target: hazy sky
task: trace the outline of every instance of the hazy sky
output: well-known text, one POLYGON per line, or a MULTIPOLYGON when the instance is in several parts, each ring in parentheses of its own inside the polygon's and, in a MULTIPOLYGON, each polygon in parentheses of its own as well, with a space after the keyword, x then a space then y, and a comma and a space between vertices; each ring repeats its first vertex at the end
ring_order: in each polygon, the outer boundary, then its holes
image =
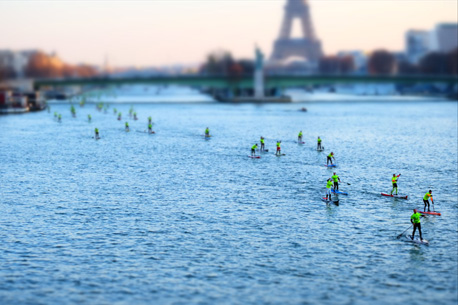
MULTIPOLYGON (((279 33, 285 0, 193 0, 93 1, 36 1, 0 0, 0 49, 19 49, 40 48, 47 52, 56 51, 61 58, 70 63, 82 62, 101 65, 106 54, 112 66, 138 65, 159 65, 179 63, 197 63, 203 61, 208 52, 215 49, 228 49, 237 57, 252 57, 256 42, 269 57, 272 50, 272 45, 279 33)), ((440 22, 457 22, 458 0, 309 0, 315 31, 321 40, 325 54, 331 54, 341 50, 357 49, 368 51, 379 48, 401 51, 404 47, 404 34, 407 29, 430 29, 440 22)), ((297 37, 300 29, 297 25, 294 30, 297 37)))

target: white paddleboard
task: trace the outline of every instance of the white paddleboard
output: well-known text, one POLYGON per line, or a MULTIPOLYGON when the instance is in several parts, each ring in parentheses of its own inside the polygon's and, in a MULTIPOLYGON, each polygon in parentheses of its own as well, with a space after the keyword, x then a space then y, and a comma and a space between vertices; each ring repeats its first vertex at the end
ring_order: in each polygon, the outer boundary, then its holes
POLYGON ((411 235, 407 234, 409 235, 405 235, 405 238, 407 242, 411 242, 413 243, 420 244, 429 245, 429 241, 425 239, 421 240, 420 239, 418 236, 415 236, 414 240, 413 238, 412 240, 411 235))

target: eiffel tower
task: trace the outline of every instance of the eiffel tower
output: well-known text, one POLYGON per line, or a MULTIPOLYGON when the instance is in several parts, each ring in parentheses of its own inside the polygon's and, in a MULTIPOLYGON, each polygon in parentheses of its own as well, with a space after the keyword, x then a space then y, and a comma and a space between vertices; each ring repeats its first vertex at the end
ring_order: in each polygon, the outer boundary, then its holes
POLYGON ((274 44, 274 49, 270 59, 273 61, 281 61, 293 56, 303 57, 313 64, 317 64, 322 55, 321 42, 316 37, 313 28, 311 20, 309 6, 306 0, 287 0, 287 3, 285 7, 285 13, 279 37, 274 44), (294 18, 299 18, 301 21, 303 37, 297 39, 291 38, 292 23, 294 18))

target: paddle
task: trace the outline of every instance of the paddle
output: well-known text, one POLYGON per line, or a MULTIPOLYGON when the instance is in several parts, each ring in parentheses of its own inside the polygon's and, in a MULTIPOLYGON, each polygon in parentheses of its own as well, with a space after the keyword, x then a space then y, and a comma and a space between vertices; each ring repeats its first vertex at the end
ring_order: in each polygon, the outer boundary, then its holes
POLYGON ((412 227, 412 223, 409 227, 396 237, 398 239, 409 229, 412 227))

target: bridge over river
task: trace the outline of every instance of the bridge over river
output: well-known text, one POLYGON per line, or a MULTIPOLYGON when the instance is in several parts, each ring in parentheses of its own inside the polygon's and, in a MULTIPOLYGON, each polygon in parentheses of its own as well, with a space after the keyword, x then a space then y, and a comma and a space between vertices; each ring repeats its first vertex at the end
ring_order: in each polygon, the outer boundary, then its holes
MULTIPOLYGON (((120 78, 113 77, 50 79, 38 80, 34 81, 34 87, 36 90, 45 87, 83 86, 92 85, 98 86, 109 85, 141 84, 160 85, 179 85, 206 88, 229 89, 247 89, 255 87, 252 75, 234 77, 222 76, 182 75, 175 76, 159 76, 120 78)), ((419 84, 424 83, 428 84, 435 83, 447 84, 452 86, 458 84, 458 76, 439 76, 421 75, 409 76, 405 75, 383 76, 337 75, 266 75, 264 87, 268 89, 299 87, 317 85, 356 84, 373 83, 384 84, 388 83, 393 84, 419 84)))

